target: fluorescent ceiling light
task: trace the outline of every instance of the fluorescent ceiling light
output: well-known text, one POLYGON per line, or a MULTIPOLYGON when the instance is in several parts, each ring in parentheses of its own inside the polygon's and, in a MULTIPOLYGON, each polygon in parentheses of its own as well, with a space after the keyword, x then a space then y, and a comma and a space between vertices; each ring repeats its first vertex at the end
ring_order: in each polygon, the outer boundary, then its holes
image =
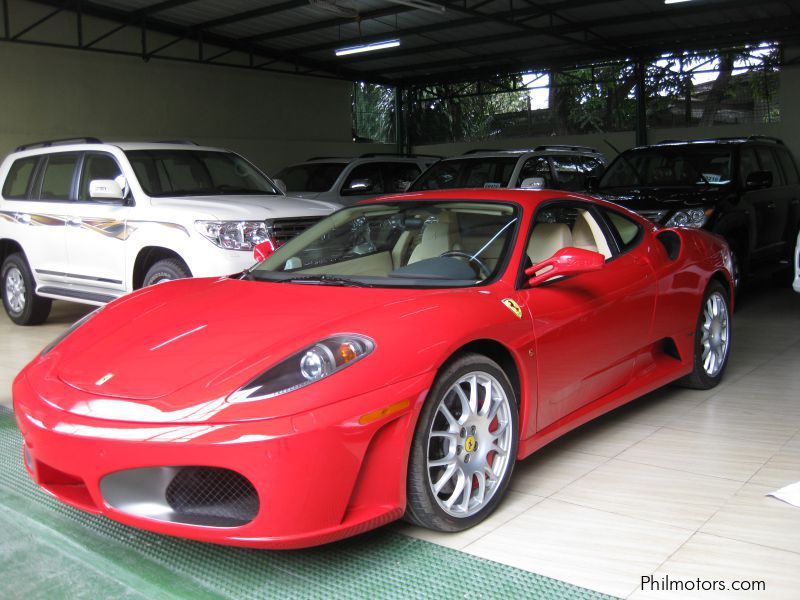
POLYGON ((664 4, 673 4, 687 2, 692 0, 664 0, 664 4))
POLYGON ((387 40, 374 43, 343 48, 335 50, 336 56, 344 56, 352 54, 367 52, 391 48, 400 46, 400 39, 394 39, 392 40, 387 40))

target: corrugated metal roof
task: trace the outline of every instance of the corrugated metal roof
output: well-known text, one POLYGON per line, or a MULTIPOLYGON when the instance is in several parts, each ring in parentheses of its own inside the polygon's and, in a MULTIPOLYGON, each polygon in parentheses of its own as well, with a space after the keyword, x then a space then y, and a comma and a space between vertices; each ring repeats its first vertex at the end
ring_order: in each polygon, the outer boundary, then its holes
MULTIPOLYGON (((710 48, 747 42, 800 40, 800 13, 795 2, 777 0, 709 0, 665 5, 662 0, 499 0, 478 3, 461 0, 412 0, 420 3, 416 8, 390 0, 207 0, 93 0, 81 2, 83 13, 138 24, 144 14, 151 29, 192 40, 200 35, 212 45, 250 51, 289 68, 405 85, 429 82, 433 76, 444 82, 480 72, 515 71, 526 68, 543 68, 640 55, 650 55, 687 46, 710 48), (335 57, 334 49, 389 38, 399 38, 401 47, 342 58, 335 57)), ((35 0, 41 3, 62 6, 62 0, 35 0)))

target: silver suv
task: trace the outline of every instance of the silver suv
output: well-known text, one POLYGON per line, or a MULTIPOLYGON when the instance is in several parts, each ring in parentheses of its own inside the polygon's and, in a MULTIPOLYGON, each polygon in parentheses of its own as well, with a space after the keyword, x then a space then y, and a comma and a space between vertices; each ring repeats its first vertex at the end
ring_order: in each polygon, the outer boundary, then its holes
POLYGON ((544 145, 529 149, 507 150, 471 150, 460 156, 443 159, 428 169, 410 186, 409 191, 415 191, 458 188, 520 188, 539 189, 543 188, 576 191, 585 190, 587 178, 599 176, 603 171, 607 162, 604 156, 594 148, 565 145, 544 145))
POLYGON ((404 192, 413 181, 427 168, 442 157, 427 155, 405 155, 374 153, 369 153, 356 157, 313 157, 304 162, 287 167, 277 173, 274 178, 275 183, 284 189, 290 196, 328 201, 348 205, 363 199, 379 195, 404 192))

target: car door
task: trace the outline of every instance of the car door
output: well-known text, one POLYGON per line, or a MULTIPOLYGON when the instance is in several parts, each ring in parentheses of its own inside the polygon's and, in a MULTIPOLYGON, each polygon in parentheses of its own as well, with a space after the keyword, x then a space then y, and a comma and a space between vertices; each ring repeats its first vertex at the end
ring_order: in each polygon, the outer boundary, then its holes
POLYGON ((9 214, 18 231, 18 240, 22 246, 30 266, 40 287, 44 284, 67 281, 68 265, 65 237, 65 226, 72 201, 72 186, 79 152, 64 152, 18 159, 12 167, 3 190, 4 198, 10 201, 6 204, 9 214))
POLYGON ((793 157, 787 148, 783 147, 778 147, 776 152, 783 171, 787 186, 787 196, 789 199, 789 207, 784 235, 782 239, 785 239, 790 248, 794 247, 797 232, 800 221, 800 177, 793 157))
POLYGON ((70 205, 66 231, 66 241, 69 269, 74 284, 79 287, 124 290, 125 256, 125 242, 130 232, 126 223, 130 209, 122 200, 93 200, 89 194, 89 185, 91 181, 100 179, 113 180, 119 177, 122 172, 115 158, 110 154, 103 152, 86 152, 79 163, 79 172, 76 178, 76 201, 70 205))
POLYGON ((641 233, 624 246, 612 232, 605 218, 589 204, 570 201, 560 201, 539 209, 528 240, 528 255, 532 263, 540 262, 563 246, 572 246, 601 252, 607 259, 604 268, 598 271, 553 280, 537 287, 520 290, 520 298, 531 314, 536 357, 531 378, 538 384, 537 430, 541 430, 573 412, 625 385, 630 379, 638 351, 646 346, 653 316, 657 288, 654 273, 644 250, 638 242, 642 237, 641 233))
POLYGON ((758 196, 758 202, 761 209, 762 245, 762 251, 769 256, 777 255, 783 252, 785 248, 785 237, 784 232, 786 225, 793 192, 793 188, 787 185, 773 148, 765 146, 756 146, 756 152, 762 170, 772 172, 773 182, 771 187, 755 192, 758 196))

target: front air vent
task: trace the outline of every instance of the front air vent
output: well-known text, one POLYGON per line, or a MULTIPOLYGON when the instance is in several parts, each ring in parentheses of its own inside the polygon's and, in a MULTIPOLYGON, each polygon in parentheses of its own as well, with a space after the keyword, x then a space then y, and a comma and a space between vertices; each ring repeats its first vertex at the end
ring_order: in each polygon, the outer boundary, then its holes
POLYGON ((301 217, 303 218, 280 219, 273 220, 272 228, 273 236, 276 241, 282 244, 292 239, 321 220, 321 217, 301 217))
POLYGON ((221 468, 201 467, 183 467, 166 488, 166 500, 175 513, 182 516, 182 520, 191 522, 194 516, 202 519, 241 525, 250 521, 256 516, 259 506, 258 494, 252 484, 243 476, 231 470, 221 468))

